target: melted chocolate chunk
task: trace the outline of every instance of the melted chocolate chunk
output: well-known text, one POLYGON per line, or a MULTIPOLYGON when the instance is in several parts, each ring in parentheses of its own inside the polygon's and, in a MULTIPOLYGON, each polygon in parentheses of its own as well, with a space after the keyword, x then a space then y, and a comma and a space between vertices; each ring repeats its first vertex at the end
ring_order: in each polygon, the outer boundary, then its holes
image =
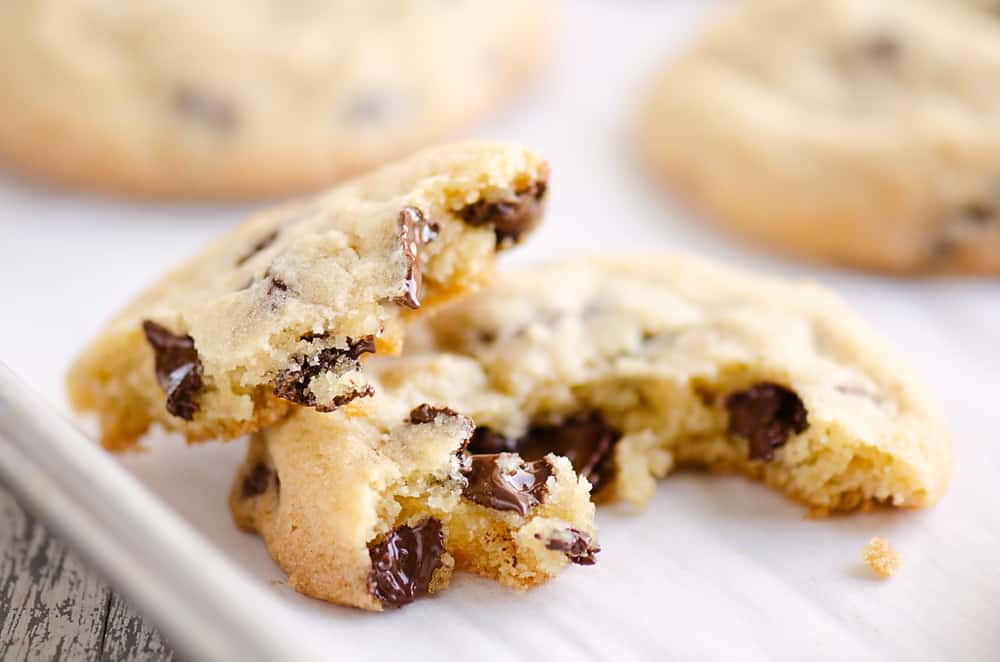
POLYGON ((174 334, 164 327, 150 320, 145 320, 142 325, 145 336, 154 351, 156 380, 166 395, 166 409, 170 414, 191 421, 198 410, 197 396, 202 386, 202 366, 192 338, 188 335, 182 336, 174 334))
POLYGON ((423 403, 412 410, 409 415, 409 421, 413 424, 421 424, 432 423, 439 415, 450 416, 458 416, 459 414, 450 408, 441 406, 434 406, 427 403, 423 403))
POLYGON ((247 498, 254 497, 264 493, 269 489, 272 477, 274 473, 268 466, 261 462, 258 462, 244 479, 242 485, 242 497, 247 498))
POLYGON ((395 299, 398 304, 413 309, 419 308, 420 304, 419 300, 422 277, 419 255, 420 247, 431 241, 438 235, 439 226, 436 222, 426 220, 422 212, 414 207, 408 206, 400 211, 398 219, 399 237, 401 242, 403 255, 407 265, 402 293, 395 299))
POLYGON ((262 251, 275 242, 279 234, 278 230, 275 230, 270 233, 259 240, 253 245, 249 251, 236 260, 237 267, 242 265, 255 255, 262 251))
POLYGON ((773 460, 774 450, 784 444, 792 433, 802 433, 808 426, 806 409, 798 395, 793 391, 781 385, 766 382, 756 384, 745 390, 729 395, 725 402, 729 415, 728 432, 746 438, 749 443, 749 458, 767 461, 773 460))
POLYGON ((587 478, 592 485, 592 493, 596 494, 604 485, 608 484, 614 473, 613 448, 622 435, 619 431, 607 425, 598 412, 576 414, 557 425, 532 425, 526 434, 518 438, 509 438, 485 427, 476 428, 467 449, 471 454, 515 452, 527 460, 539 460, 549 452, 567 457, 578 474, 587 478))
POLYGON ((331 405, 317 406, 315 396, 307 391, 312 380, 322 373, 339 367, 343 369, 346 363, 347 371, 360 369, 359 357, 362 353, 375 353, 375 340, 373 334, 354 340, 347 338, 347 348, 325 348, 311 355, 298 357, 293 366, 279 374, 274 383, 274 392, 276 396, 304 406, 316 407, 318 411, 330 411, 360 397, 370 397, 374 392, 370 384, 335 397, 331 405))
POLYGON ((543 501, 546 493, 546 481, 552 474, 552 468, 545 459, 532 462, 521 461, 516 455, 508 453, 486 455, 474 455, 467 458, 468 463, 463 472, 468 482, 463 491, 463 496, 478 504, 499 510, 515 511, 525 516, 530 510, 543 501))
POLYGON ((403 525, 390 532, 380 541, 369 546, 369 553, 372 563, 372 569, 368 580, 370 592, 386 607, 400 607, 413 601, 417 597, 428 593, 434 571, 442 565, 441 558, 444 551, 444 539, 441 522, 434 518, 426 518, 412 527, 403 525))
POLYGON ((233 103, 229 100, 219 96, 210 94, 187 84, 176 89, 172 98, 172 107, 178 115, 208 128, 220 134, 232 132, 239 127, 240 118, 233 103))
POLYGON ((517 243, 523 235, 534 228, 539 222, 542 216, 543 200, 547 191, 547 182, 537 181, 527 187, 517 191, 511 196, 495 200, 481 199, 459 210, 458 214, 467 224, 475 226, 493 225, 498 245, 517 243))
MULTIPOLYGON (((594 557, 600 551, 600 547, 592 542, 590 535, 575 528, 569 528, 561 530, 554 531, 546 542, 546 548, 550 550, 564 552, 571 562, 580 565, 594 565, 596 561, 594 557)), ((540 533, 535 535, 540 539, 540 533)))

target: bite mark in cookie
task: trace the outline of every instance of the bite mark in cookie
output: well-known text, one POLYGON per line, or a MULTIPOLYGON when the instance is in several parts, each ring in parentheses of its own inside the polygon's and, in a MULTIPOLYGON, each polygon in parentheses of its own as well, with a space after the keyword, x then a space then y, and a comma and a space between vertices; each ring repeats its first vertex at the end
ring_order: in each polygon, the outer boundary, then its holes
POLYGON ((386 607, 397 608, 414 601, 417 597, 428 594, 434 572, 442 565, 442 556, 445 549, 442 525, 439 520, 429 517, 412 526, 403 525, 386 534, 382 540, 369 546, 372 569, 369 578, 369 591, 386 607))
MULTIPOLYGON (((313 354, 298 357, 293 366, 281 373, 274 382, 274 394, 279 397, 301 405, 314 407, 319 411, 330 411, 360 397, 369 397, 374 393, 371 384, 356 388, 335 397, 330 405, 317 404, 316 397, 309 390, 310 384, 314 378, 327 371, 336 371, 341 374, 361 368, 359 358, 363 353, 375 353, 375 339, 373 335, 368 335, 355 340, 348 338, 345 348, 334 347, 323 349, 313 354)), ((315 339, 323 336, 309 336, 302 339, 315 339)))
POLYGON ((170 414, 191 421, 198 410, 197 396, 202 386, 202 365, 191 336, 174 334, 164 327, 150 320, 145 320, 142 325, 143 331, 148 342, 154 350, 156 380, 166 395, 166 409, 170 414))
POLYGON ((399 237, 401 242, 403 255, 406 262, 406 272, 402 293, 395 299, 398 304, 415 310, 420 307, 420 292, 422 280, 422 275, 419 255, 420 247, 430 242, 437 236, 440 229, 437 223, 427 220, 422 212, 415 207, 408 206, 400 211, 398 219, 399 237))
POLYGON ((773 460, 774 450, 784 444, 791 435, 801 433, 808 428, 807 413, 802 401, 794 391, 777 384, 762 382, 730 395, 724 404, 729 413, 728 433, 744 437, 749 443, 749 458, 767 461, 773 460))
POLYGON ((463 491, 463 496, 478 504, 499 510, 507 510, 516 512, 523 516, 544 501, 546 493, 546 482, 552 474, 552 467, 546 459, 529 462, 524 461, 514 453, 499 453, 484 455, 475 455, 467 457, 463 473, 468 482, 463 491))
POLYGON ((543 202, 547 189, 547 181, 538 180, 526 187, 516 191, 511 195, 491 199, 487 196, 459 210, 458 214, 468 225, 477 226, 491 225, 495 232, 498 245, 519 242, 522 235, 532 230, 540 221, 543 210, 543 202))
MULTIPOLYGON (((553 531, 545 542, 546 549, 563 552, 572 563, 579 565, 594 565, 596 561, 595 556, 600 550, 600 546, 593 543, 590 535, 575 528, 570 527, 564 529, 553 531)), ((541 539, 541 534, 536 534, 537 538, 541 539)))
POLYGON ((612 455, 614 447, 621 436, 619 431, 607 425, 599 412, 585 412, 570 417, 558 424, 533 424, 523 436, 516 438, 506 437, 486 427, 477 427, 467 449, 472 454, 511 452, 517 453, 527 460, 539 460, 549 453, 566 456, 580 476, 587 478, 592 486, 592 493, 596 494, 602 486, 608 484, 613 476, 614 469, 612 455))

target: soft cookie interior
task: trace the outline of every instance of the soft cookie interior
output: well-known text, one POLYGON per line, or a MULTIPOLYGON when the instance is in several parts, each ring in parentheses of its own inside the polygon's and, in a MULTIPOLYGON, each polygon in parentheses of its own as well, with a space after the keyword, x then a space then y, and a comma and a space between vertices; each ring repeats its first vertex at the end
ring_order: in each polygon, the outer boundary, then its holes
POLYGON ((446 407, 424 403, 411 409, 388 405, 378 395, 373 402, 356 404, 328 415, 302 409, 275 426, 256 435, 234 483, 229 502, 238 526, 260 534, 274 560, 289 574, 289 583, 300 592, 325 600, 376 610, 401 606, 420 596, 446 588, 454 567, 492 578, 512 588, 524 589, 546 581, 571 563, 590 564, 598 548, 594 542, 593 510, 587 482, 578 478, 567 459, 550 455, 528 463, 513 452, 472 456, 464 451, 474 427, 470 419, 446 407))
POLYGON ((678 466, 693 465, 739 472, 761 479, 819 511, 850 510, 872 502, 919 508, 933 503, 944 493, 951 467, 950 439, 939 413, 903 361, 832 294, 815 286, 782 283, 671 255, 651 260, 638 256, 627 259, 608 258, 580 264, 570 261, 507 275, 497 286, 436 316, 414 331, 415 342, 403 360, 379 364, 382 388, 405 390, 418 386, 471 416, 478 426, 469 444, 470 452, 518 452, 529 461, 550 451, 570 458, 576 470, 593 484, 595 499, 645 503, 656 481, 678 466))
POLYGON ((547 164, 521 147, 483 143, 472 143, 429 150, 310 199, 255 215, 147 290, 111 322, 74 363, 68 377, 68 392, 75 408, 98 414, 106 447, 121 448, 132 444, 154 422, 183 433, 190 441, 235 437, 281 419, 293 404, 330 411, 374 392, 363 371, 363 361, 372 354, 394 354, 401 347, 405 322, 415 314, 481 286, 492 277, 496 253, 524 238, 540 221, 546 190, 547 164))

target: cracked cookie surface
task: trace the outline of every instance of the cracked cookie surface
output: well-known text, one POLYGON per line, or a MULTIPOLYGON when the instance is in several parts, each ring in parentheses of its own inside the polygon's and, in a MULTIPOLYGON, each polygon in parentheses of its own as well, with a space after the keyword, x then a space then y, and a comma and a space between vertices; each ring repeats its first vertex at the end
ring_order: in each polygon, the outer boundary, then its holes
POLYGON ((281 0, 148 0, 136 4, 100 0, 20 0, 0 8, 0 98, 4 99, 0 136, 0 157, 26 173, 64 183, 158 197, 208 198, 266 196, 320 188, 428 145, 500 104, 540 71, 549 20, 544 4, 528 0, 408 0, 296 2, 281 0))
POLYGON ((808 257, 860 267, 906 273, 944 271, 1000 275, 1000 98, 992 83, 1000 74, 1000 19, 995 4, 984 1, 914 0, 752 0, 727 7, 696 41, 692 49, 673 60, 654 82, 640 119, 639 133, 649 162, 676 190, 725 226, 763 244, 808 257))
POLYGON ((228 232, 198 255, 144 291, 103 329, 72 366, 67 381, 71 401, 77 409, 98 413, 104 445, 116 449, 131 445, 154 422, 182 433, 190 440, 237 437, 283 417, 294 404, 328 412, 373 392, 362 371, 362 361, 369 355, 398 352, 406 319, 490 280, 497 251, 513 245, 508 217, 472 225, 464 220, 469 208, 517 210, 519 239, 539 223, 546 190, 547 164, 522 147, 488 143, 467 143, 429 150, 342 185, 322 195, 257 214, 228 232))
POLYGON ((566 458, 550 455, 530 462, 513 453, 471 455, 465 450, 475 426, 472 420, 438 401, 426 401, 418 386, 385 394, 378 384, 375 396, 329 414, 303 409, 254 436, 230 493, 230 509, 239 527, 260 534, 273 560, 288 574, 291 587, 312 597, 371 610, 402 607, 420 596, 446 589, 453 570, 464 570, 488 577, 519 590, 543 583, 570 564, 591 565, 597 550, 588 483, 577 476, 566 458))
POLYGON ((946 490, 952 463, 951 437, 938 407, 901 357, 832 293, 814 284, 787 282, 724 268, 691 257, 637 255, 570 260, 504 274, 494 286, 413 325, 403 358, 372 363, 382 388, 390 392, 415 388, 472 418, 477 425, 468 447, 470 452, 519 452, 528 461, 551 451, 569 458, 576 470, 593 484, 595 499, 645 504, 659 479, 677 467, 692 466, 739 472, 764 481, 819 513, 883 503, 900 507, 926 507, 936 502, 946 490))

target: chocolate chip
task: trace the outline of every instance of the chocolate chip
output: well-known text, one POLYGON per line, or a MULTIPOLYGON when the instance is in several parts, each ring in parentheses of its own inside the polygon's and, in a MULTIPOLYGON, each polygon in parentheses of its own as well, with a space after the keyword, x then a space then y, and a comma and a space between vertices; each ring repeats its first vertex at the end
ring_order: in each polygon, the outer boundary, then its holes
POLYGON ((188 335, 181 336, 174 334, 164 327, 150 320, 144 320, 142 325, 145 336, 154 351, 156 380, 166 395, 166 409, 170 414, 191 421, 198 410, 197 396, 202 386, 202 366, 192 337, 188 335))
POLYGON ((716 397, 716 393, 706 386, 699 384, 693 387, 694 393, 702 404, 707 407, 710 407, 714 405, 716 397))
POLYGON ((278 236, 278 230, 274 230, 256 242, 249 251, 236 260, 237 267, 242 265, 255 255, 274 243, 278 236))
POLYGON ((281 293, 286 293, 290 287, 280 277, 269 274, 267 275, 268 285, 266 293, 267 297, 271 298, 275 298, 281 293))
MULTIPOLYGON (((591 536, 575 528, 567 528, 560 530, 553 531, 546 542, 546 549, 564 552, 571 562, 580 565, 594 565, 596 561, 594 557, 600 551, 600 547, 592 542, 591 536)), ((541 539, 541 535, 536 533, 536 538, 541 539)))
POLYGON ((427 518, 413 526, 403 525, 385 535, 382 540, 369 546, 372 569, 368 579, 369 591, 386 607, 400 607, 413 601, 417 597, 428 593, 435 570, 443 564, 441 558, 444 551, 444 539, 441 522, 434 518, 427 518))
POLYGON ((982 202, 973 202, 962 206, 958 211, 958 217, 971 225, 985 225, 994 220, 997 209, 992 205, 982 202))
POLYGON ((784 444, 792 433, 801 433, 808 427, 807 412, 799 396, 793 391, 778 384, 762 382, 742 391, 730 394, 724 403, 729 414, 728 432, 746 438, 749 443, 749 458, 772 461, 774 450, 784 444))
POLYGON ((229 100, 189 85, 182 85, 175 90, 171 101, 172 107, 179 116, 197 123, 219 133, 229 133, 237 129, 240 123, 240 118, 233 103, 229 100))
POLYGON ((474 431, 467 450, 473 454, 492 454, 504 452, 510 452, 514 453, 519 452, 519 444, 520 438, 514 437, 508 437, 494 431, 490 428, 483 426, 478 426, 474 431))
POLYGON ((419 308, 420 304, 419 300, 422 277, 419 255, 420 247, 431 241, 438 235, 439 226, 436 222, 426 220, 422 212, 414 207, 408 206, 400 211, 398 219, 398 230, 404 258, 407 265, 405 278, 402 293, 395 299, 398 304, 413 309, 419 308))
POLYGON ((451 417, 460 415, 450 408, 441 406, 434 406, 427 403, 423 403, 412 410, 409 415, 409 421, 413 424, 422 424, 431 423, 440 415, 451 417))
POLYGON ((886 63, 894 61, 900 56, 902 49, 902 45, 896 36, 888 32, 879 32, 868 37, 862 45, 863 52, 871 60, 881 63, 886 63))
POLYGON ((269 489, 272 477, 274 473, 269 467, 262 462, 258 462, 244 479, 242 485, 242 497, 247 498, 254 497, 264 493, 269 489))
POLYGON ((524 435, 518 438, 509 438, 486 427, 476 428, 467 450, 474 454, 488 453, 515 452, 527 460, 539 460, 549 452, 567 457, 579 475, 587 478, 592 486, 592 493, 596 494, 601 488, 609 483, 614 473, 613 448, 622 435, 619 431, 607 425, 598 411, 574 415, 557 425, 532 425, 524 435))
POLYGON ((499 510, 514 511, 524 515, 543 501, 546 493, 546 482, 553 470, 547 460, 543 459, 527 463, 511 452, 487 455, 473 455, 467 457, 463 473, 467 480, 467 484, 463 490, 463 496, 478 504, 499 510))
POLYGON ((459 216, 469 225, 476 226, 493 225, 498 245, 505 245, 518 242, 523 235, 533 229, 539 222, 542 216, 543 200, 547 191, 547 182, 539 180, 522 189, 516 191, 513 195, 494 200, 482 199, 470 204, 458 211, 459 216))
POLYGON ((409 114, 411 105, 405 96, 385 90, 377 90, 358 95, 349 102, 344 110, 344 115, 348 121, 360 124, 375 124, 383 126, 400 122, 409 114))
POLYGON ((331 411, 357 398, 372 396, 374 391, 371 385, 365 385, 335 397, 330 405, 317 405, 315 396, 307 391, 313 379, 322 373, 337 369, 341 374, 360 369, 359 357, 362 353, 375 353, 375 340, 373 334, 354 340, 348 338, 345 348, 326 348, 310 355, 298 356, 295 360, 293 366, 280 373, 274 382, 274 392, 276 396, 301 405, 313 407, 322 412, 331 411))
POLYGON ((974 243, 991 224, 1000 221, 1000 217, 996 203, 978 201, 967 203, 951 210, 944 216, 938 233, 931 239, 929 250, 930 256, 941 258, 950 256, 964 246, 974 243))

